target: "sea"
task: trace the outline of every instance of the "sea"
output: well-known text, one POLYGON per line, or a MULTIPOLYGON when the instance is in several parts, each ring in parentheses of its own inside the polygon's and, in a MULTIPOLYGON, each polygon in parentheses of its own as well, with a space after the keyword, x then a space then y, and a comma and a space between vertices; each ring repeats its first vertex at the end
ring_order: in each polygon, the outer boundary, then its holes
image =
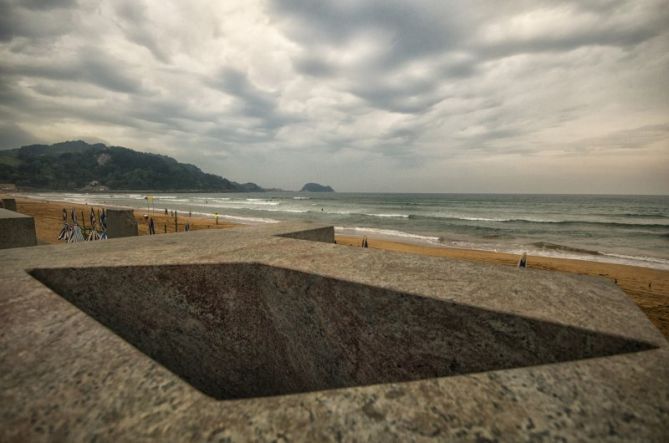
POLYGON ((215 216, 242 224, 258 224, 302 220, 334 225, 337 234, 363 236, 428 245, 546 256, 625 264, 669 270, 669 196, 468 194, 332 193, 265 192, 258 193, 32 193, 29 197, 100 206, 110 205, 133 208, 148 213, 152 211, 176 210, 185 214, 215 216))

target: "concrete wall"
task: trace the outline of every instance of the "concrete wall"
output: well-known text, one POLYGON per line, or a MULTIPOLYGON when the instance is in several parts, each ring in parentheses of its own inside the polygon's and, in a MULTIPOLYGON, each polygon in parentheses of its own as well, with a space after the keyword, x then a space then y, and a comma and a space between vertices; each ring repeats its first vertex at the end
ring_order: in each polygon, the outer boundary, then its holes
POLYGON ((134 236, 138 236, 138 226, 133 214, 133 210, 127 209, 106 209, 107 219, 107 229, 108 239, 134 236))
POLYGON ((0 205, 3 208, 12 211, 17 211, 16 200, 12 198, 3 198, 2 201, 2 205, 0 205))
POLYGON ((335 243, 334 228, 335 227, 329 226, 327 227, 322 227, 314 229, 307 230, 288 233, 282 234, 278 234, 278 236, 296 239, 328 243, 335 243))
POLYGON ((0 208, 0 249, 12 248, 30 246, 35 246, 37 243, 35 225, 33 217, 29 216, 5 209, 0 208))

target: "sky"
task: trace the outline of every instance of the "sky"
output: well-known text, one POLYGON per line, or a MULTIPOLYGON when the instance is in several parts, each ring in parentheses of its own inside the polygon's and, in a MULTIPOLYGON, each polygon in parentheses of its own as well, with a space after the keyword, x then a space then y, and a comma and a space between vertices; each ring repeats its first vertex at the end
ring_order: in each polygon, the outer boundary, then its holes
POLYGON ((0 149, 78 139, 168 155, 233 180, 295 190, 311 180, 348 192, 449 192, 669 194, 669 9, 665 0, 482 1, 418 0, 246 0, 242 1, 166 0, 0 0, 0 149))

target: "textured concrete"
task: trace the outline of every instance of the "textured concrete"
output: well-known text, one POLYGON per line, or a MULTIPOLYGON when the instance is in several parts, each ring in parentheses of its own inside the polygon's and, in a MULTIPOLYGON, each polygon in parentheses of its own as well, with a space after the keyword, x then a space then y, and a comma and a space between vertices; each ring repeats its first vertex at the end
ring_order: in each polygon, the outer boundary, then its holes
POLYGON ((665 441, 669 431, 669 345, 638 308, 614 284, 604 279, 400 254, 291 239, 279 235, 316 228, 311 225, 274 225, 221 231, 203 231, 79 244, 7 250, 0 255, 0 441, 120 441, 422 441, 432 439, 464 441, 665 441))
POLYGON ((24 247, 29 246, 35 246, 37 243, 34 219, 33 217, 18 213, 11 210, 0 208, 0 249, 24 247))
POLYGON ((138 226, 133 214, 133 210, 129 209, 106 209, 107 221, 106 219, 107 227, 107 234, 109 239, 138 236, 138 226))
POLYGON ((11 211, 17 211, 16 200, 12 198, 3 198, 2 200, 2 204, 0 207, 11 211))
POLYGON ((327 243, 335 243, 335 238, 334 227, 329 226, 327 227, 320 227, 294 232, 283 234, 278 235, 282 237, 303 240, 327 243))

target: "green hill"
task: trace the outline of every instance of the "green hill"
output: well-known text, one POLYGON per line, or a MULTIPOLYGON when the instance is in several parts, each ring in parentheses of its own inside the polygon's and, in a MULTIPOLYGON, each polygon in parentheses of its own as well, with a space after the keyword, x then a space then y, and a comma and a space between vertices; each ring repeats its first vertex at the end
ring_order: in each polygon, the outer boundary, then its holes
POLYGON ((12 150, 0 151, 0 183, 14 183, 21 189, 78 190, 90 188, 91 184, 113 190, 217 191, 222 192, 255 192, 264 190, 254 183, 240 184, 226 179, 217 175, 205 173, 194 165, 181 163, 168 156, 138 152, 127 148, 113 146, 109 147, 103 144, 91 144, 81 141, 69 141, 50 145, 31 145, 12 150))

